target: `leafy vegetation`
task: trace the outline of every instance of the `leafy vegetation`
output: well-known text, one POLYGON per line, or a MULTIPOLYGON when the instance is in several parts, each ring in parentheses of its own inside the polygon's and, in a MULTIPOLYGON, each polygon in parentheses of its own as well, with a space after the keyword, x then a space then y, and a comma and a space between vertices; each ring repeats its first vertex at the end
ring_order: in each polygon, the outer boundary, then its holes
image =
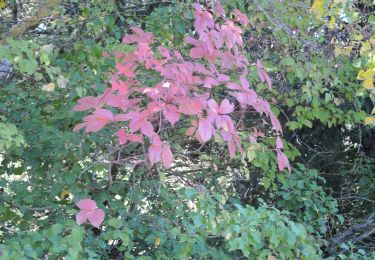
POLYGON ((47 0, 45 4, 19 0, 0 2, 0 100, 0 259, 267 259, 374 259, 375 183, 374 95, 375 39, 373 28, 375 24, 374 4, 369 0, 266 1, 262 0, 185 1, 70 1, 47 0))

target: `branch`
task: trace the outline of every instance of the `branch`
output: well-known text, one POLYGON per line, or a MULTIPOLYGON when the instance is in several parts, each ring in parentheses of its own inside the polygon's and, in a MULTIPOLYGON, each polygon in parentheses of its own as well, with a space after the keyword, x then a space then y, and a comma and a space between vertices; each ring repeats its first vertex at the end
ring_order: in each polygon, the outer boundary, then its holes
MULTIPOLYGON (((14 229, 10 228, 5 225, 5 223, 1 222, 0 221, 0 226, 9 232, 14 233, 18 232, 14 229)), ((1 253, 0 255, 1 257, 1 253)))
POLYGON ((28 19, 21 23, 19 23, 12 27, 9 33, 9 37, 15 38, 32 29, 36 27, 42 20, 50 15, 54 7, 62 2, 62 0, 46 0, 45 4, 41 7, 37 13, 37 15, 28 19))
POLYGON ((337 246, 341 243, 352 241, 354 242, 358 242, 366 238, 375 232, 375 225, 374 220, 375 212, 372 212, 365 222, 360 223, 352 226, 340 234, 337 235, 333 237, 330 243, 329 250, 333 255, 337 254, 337 246), (359 232, 361 232, 361 235, 357 236, 354 235, 359 232))
POLYGON ((276 27, 277 29, 282 30, 288 35, 292 38, 297 40, 298 41, 303 43, 303 45, 307 46, 311 46, 311 48, 315 50, 319 47, 314 42, 310 42, 301 37, 300 37, 289 28, 286 24, 282 22, 280 17, 276 9, 272 3, 271 1, 267 1, 272 9, 271 11, 274 15, 277 18, 272 18, 269 12, 266 11, 262 4, 259 3, 258 0, 253 0, 255 5, 257 6, 257 9, 263 13, 272 25, 276 27))
POLYGON ((338 199, 342 200, 351 199, 362 200, 373 203, 375 203, 375 200, 370 199, 365 197, 354 195, 346 195, 348 196, 344 196, 338 199))
POLYGON ((10 206, 25 210, 30 211, 37 211, 35 212, 42 211, 50 210, 53 208, 49 207, 31 207, 19 205, 20 204, 5 202, 8 203, 10 206))

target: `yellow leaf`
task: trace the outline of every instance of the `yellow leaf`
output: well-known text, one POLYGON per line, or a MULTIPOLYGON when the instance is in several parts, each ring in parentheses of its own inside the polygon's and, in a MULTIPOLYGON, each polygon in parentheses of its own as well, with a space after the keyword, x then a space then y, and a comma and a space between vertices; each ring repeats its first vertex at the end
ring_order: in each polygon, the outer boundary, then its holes
POLYGON ((366 125, 370 124, 375 123, 375 117, 366 117, 365 120, 364 124, 366 125))
POLYGON ((375 107, 374 107, 371 113, 371 114, 375 114, 375 107))
POLYGON ((331 29, 333 29, 335 24, 335 18, 336 17, 332 16, 328 24, 328 27, 331 29))
POLYGON ((337 46, 335 46, 334 53, 335 53, 335 57, 336 57, 342 54, 347 55, 349 55, 351 53, 353 46, 349 46, 347 47, 341 48, 337 46))
POLYGON ((276 258, 272 255, 269 255, 267 259, 268 260, 274 260, 276 258))
POLYGON ((364 70, 360 70, 357 76, 357 79, 360 80, 364 80, 367 78, 364 76, 365 72, 364 70))
POLYGON ((317 11, 323 6, 322 0, 316 0, 313 4, 311 8, 311 10, 316 12, 317 11))
POLYGON ((323 7, 321 8, 320 8, 316 16, 318 20, 319 19, 322 19, 323 13, 324 15, 324 11, 323 7))
POLYGON ((71 193, 67 190, 63 190, 60 195, 60 199, 62 200, 69 196, 70 194, 71 193))
POLYGON ((2 9, 6 7, 6 1, 4 0, 0 0, 0 9, 2 9))
POLYGON ((158 238, 156 238, 154 244, 155 246, 159 246, 161 242, 161 240, 158 236, 158 238))
POLYGON ((367 89, 371 89, 375 86, 373 84, 373 80, 374 74, 375 74, 374 69, 370 68, 365 71, 364 70, 360 70, 357 77, 358 80, 363 80, 363 86, 367 89))
POLYGON ((45 85, 42 87, 42 90, 48 92, 52 92, 55 88, 55 87, 54 83, 50 83, 45 85))
POLYGON ((311 8, 311 12, 312 11, 316 13, 316 17, 319 19, 321 19, 323 15, 324 11, 323 4, 322 0, 316 0, 313 4, 311 8))
POLYGON ((353 40, 358 41, 362 41, 363 37, 363 35, 361 34, 357 34, 352 36, 353 38, 353 40))
POLYGON ((365 88, 370 90, 374 88, 372 87, 374 87, 372 78, 370 78, 366 79, 363 83, 363 84, 365 88))
POLYGON ((361 54, 362 54, 367 51, 371 50, 371 46, 370 42, 367 41, 367 42, 362 43, 361 50, 360 49, 361 54))

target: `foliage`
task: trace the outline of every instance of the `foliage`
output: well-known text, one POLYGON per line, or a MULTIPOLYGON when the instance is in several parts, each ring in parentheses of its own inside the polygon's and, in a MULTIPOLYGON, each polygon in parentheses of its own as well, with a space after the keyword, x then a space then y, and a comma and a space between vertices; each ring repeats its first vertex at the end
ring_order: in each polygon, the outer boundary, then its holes
POLYGON ((12 147, 17 146, 24 145, 25 143, 24 139, 21 133, 19 132, 14 124, 4 123, 0 123, 0 131, 1 135, 0 144, 0 151, 6 151, 4 150, 9 149, 12 147))
MULTIPOLYGON (((195 30, 198 34, 198 39, 187 37, 184 42, 195 46, 189 50, 189 55, 193 62, 184 59, 180 52, 176 50, 169 50, 163 46, 155 47, 162 59, 158 58, 151 47, 154 43, 153 36, 151 32, 144 32, 141 28, 132 27, 134 33, 123 38, 122 42, 126 44, 137 44, 134 51, 126 53, 115 51, 114 55, 118 60, 115 65, 117 70, 113 74, 110 80, 111 88, 105 90, 103 94, 97 97, 89 96, 78 100, 78 105, 74 107, 73 111, 83 111, 94 108, 92 115, 86 116, 84 122, 74 127, 75 131, 85 127, 87 133, 98 131, 111 122, 125 122, 126 128, 120 129, 117 133, 120 144, 133 143, 141 143, 143 151, 148 153, 147 158, 151 165, 160 161, 168 168, 172 167, 173 155, 169 145, 161 137, 167 134, 169 140, 175 139, 174 134, 171 129, 168 134, 163 128, 172 128, 185 117, 192 123, 186 132, 187 137, 195 135, 195 139, 203 144, 207 143, 213 137, 227 143, 231 159, 235 157, 236 150, 242 152, 241 135, 248 139, 245 131, 238 132, 237 127, 241 122, 233 122, 233 113, 238 112, 245 116, 249 106, 261 115, 265 114, 270 118, 271 124, 277 134, 281 134, 282 129, 280 123, 270 108, 270 104, 249 87, 248 76, 249 61, 242 53, 241 46, 243 46, 242 29, 235 25, 234 21, 227 19, 221 5, 217 4, 216 9, 223 10, 216 15, 216 20, 224 20, 221 25, 214 20, 211 13, 203 10, 199 4, 195 4, 194 23, 195 30), (235 105, 226 98, 220 101, 214 100, 224 94, 233 98, 242 109, 235 109, 235 105), (114 114, 113 108, 121 111, 114 114), (146 141, 151 144, 148 147, 144 145, 146 141), (106 106, 113 110, 102 108, 106 106)), ((281 138, 277 137, 276 148, 279 170, 290 168, 289 162, 282 150, 283 146, 281 138)), ((257 59, 256 66, 258 75, 261 82, 266 82, 269 88, 273 87, 268 73, 264 70, 261 62, 257 59)), ((236 8, 233 16, 245 27, 248 23, 248 18, 236 8)), ((138 162, 146 162, 145 155, 130 158, 138 162)), ((110 56, 107 52, 103 56, 110 56)))
MULTIPOLYGON (((322 259, 372 259, 375 190, 374 177, 375 145, 373 119, 374 15, 372 1, 337 1, 221 0, 222 7, 215 1, 200 1, 202 10, 191 1, 61 1, 51 0, 47 15, 36 1, 27 5, 21 1, 7 1, 7 6, 0 10, 0 60, 11 63, 10 77, 0 83, 0 259, 139 259, 201 258, 322 259), (183 64, 193 67, 191 75, 202 74, 195 93, 211 95, 202 101, 199 113, 191 115, 182 112, 174 94, 170 104, 164 98, 181 80, 163 74, 183 64), (222 47, 209 49, 211 53, 225 52, 231 40, 239 40, 231 47, 249 64, 222 68, 222 56, 213 61, 203 50, 209 45, 207 33, 212 30, 209 10, 213 9, 218 32, 234 21, 232 29, 241 30, 242 42, 232 33, 222 47), (130 127, 136 117, 118 119, 119 114, 145 111, 160 97, 163 101, 148 119, 160 141, 130 127), (113 104, 119 93, 112 82, 122 83, 130 80, 119 72, 132 73, 139 83, 129 86, 133 96, 118 101, 139 101, 126 111, 113 104), (247 86, 269 110, 262 114, 251 104, 241 104, 241 87, 247 86), (82 119, 95 125, 90 133, 71 131, 82 119), (142 32, 153 36, 146 49, 142 39, 132 43, 134 32, 142 32), (129 63, 120 56, 130 57, 140 50, 146 51, 143 61, 137 54, 132 62, 137 68, 122 68, 129 63), (89 100, 92 96, 90 113, 72 111, 89 100), (96 203, 89 208, 80 209, 76 204, 87 199, 96 203), (242 142, 229 152, 228 143, 233 137, 242 142), (221 132, 233 124, 231 139, 221 132), (27 20, 40 22, 33 27, 23 27, 27 20), (277 170, 288 166, 286 159, 290 162, 291 172, 277 170), (200 120, 209 119, 204 128, 199 129, 200 120), (93 218, 102 209, 106 217, 93 218), (177 113, 169 113, 170 106, 177 107, 177 113), (229 76, 219 83, 218 74, 229 76), (174 51, 178 51, 184 59, 179 60, 174 51), (212 72, 212 63, 220 73, 212 72), (152 95, 157 89, 163 96, 152 95), (15 31, 19 37, 9 37, 15 31)), ((197 78, 187 81, 189 101, 197 101, 192 85, 197 78)))
POLYGON ((199 193, 194 189, 182 189, 174 194, 166 194, 167 190, 162 187, 160 204, 155 201, 149 212, 141 213, 136 218, 126 217, 116 217, 105 220, 106 230, 99 235, 92 232, 84 233, 84 229, 79 227, 70 220, 52 226, 41 232, 31 232, 20 234, 17 240, 7 242, 13 248, 4 255, 5 259, 12 259, 20 257, 27 257, 31 259, 38 259, 45 255, 52 257, 66 257, 70 259, 82 258, 87 259, 95 259, 100 256, 107 258, 114 257, 114 249, 120 252, 131 249, 125 257, 131 259, 135 256, 141 255, 146 259, 156 256, 161 259, 167 259, 177 255, 181 258, 198 257, 231 259, 236 256, 257 257, 266 257, 287 258, 295 256, 302 256, 306 259, 316 259, 319 253, 318 249, 302 225, 290 221, 285 214, 273 208, 263 205, 257 209, 248 206, 244 207, 238 204, 234 207, 224 206, 225 200, 220 194, 209 195, 202 186, 203 193, 199 193), (103 241, 118 241, 111 246, 103 241), (157 208, 162 210, 157 213, 157 208))
POLYGON ((297 164, 292 174, 286 178, 283 176, 280 180, 281 184, 280 189, 276 194, 278 207, 289 211, 297 221, 304 224, 308 231, 322 234, 326 234, 328 228, 327 225, 331 225, 338 220, 342 222, 342 215, 336 215, 338 211, 337 201, 327 195, 322 186, 325 184, 325 180, 319 176, 317 170, 308 170, 301 164, 297 164))

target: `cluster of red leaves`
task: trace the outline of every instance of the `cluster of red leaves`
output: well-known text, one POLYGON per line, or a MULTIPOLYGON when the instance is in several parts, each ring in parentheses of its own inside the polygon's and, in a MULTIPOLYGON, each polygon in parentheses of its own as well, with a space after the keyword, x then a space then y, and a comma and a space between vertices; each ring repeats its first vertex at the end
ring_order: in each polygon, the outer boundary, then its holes
POLYGON ((80 211, 77 215, 76 218, 77 223, 80 225, 84 223, 88 222, 92 225, 98 228, 104 220, 105 214, 103 210, 98 208, 97 207, 96 202, 90 199, 82 199, 76 204, 80 211))
MULTIPOLYGON (((227 18, 223 8, 218 0, 214 6, 215 18, 209 10, 204 10, 200 4, 194 4, 195 28, 197 38, 186 37, 185 43, 191 46, 188 58, 184 58, 178 50, 170 50, 163 46, 155 47, 155 43, 152 33, 146 32, 138 28, 132 28, 134 33, 123 38, 123 44, 134 44, 136 49, 129 53, 113 52, 117 60, 116 67, 117 71, 113 74, 110 82, 111 87, 105 90, 104 94, 97 97, 88 96, 80 99, 74 110, 79 111, 95 109, 92 115, 84 117, 84 122, 76 126, 74 131, 86 127, 86 132, 96 132, 111 122, 125 122, 124 127, 117 132, 119 143, 136 142, 148 146, 146 157, 138 159, 147 160, 152 164, 162 161, 165 167, 170 167, 173 161, 173 155, 169 145, 161 137, 162 125, 168 122, 173 126, 180 120, 182 116, 191 118, 192 126, 187 130, 186 135, 193 136, 200 142, 204 143, 220 136, 227 144, 231 159, 235 156, 236 151, 242 152, 241 140, 231 115, 235 109, 234 103, 238 102, 242 110, 253 109, 259 113, 268 116, 277 135, 281 135, 282 131, 280 123, 271 110, 269 103, 260 96, 251 88, 247 79, 249 66, 253 66, 243 54, 242 49, 244 44, 242 36, 243 30, 240 25, 245 26, 249 23, 248 18, 236 8, 232 14, 233 20, 227 18), (137 73, 141 68, 159 75, 160 82, 152 86, 146 86, 140 81, 137 73), (229 97, 219 101, 217 97, 212 95, 212 89, 220 86, 224 86, 229 97), (239 83, 232 81, 231 77, 235 72, 240 79, 239 83), (115 108, 122 112, 115 114, 104 106, 115 108)), ((278 136, 276 148, 279 170, 290 168, 287 158, 282 151, 282 142, 278 136)), ((268 87, 272 87, 271 79, 263 67, 261 61, 257 60, 256 65, 260 81, 267 83, 268 87)))

